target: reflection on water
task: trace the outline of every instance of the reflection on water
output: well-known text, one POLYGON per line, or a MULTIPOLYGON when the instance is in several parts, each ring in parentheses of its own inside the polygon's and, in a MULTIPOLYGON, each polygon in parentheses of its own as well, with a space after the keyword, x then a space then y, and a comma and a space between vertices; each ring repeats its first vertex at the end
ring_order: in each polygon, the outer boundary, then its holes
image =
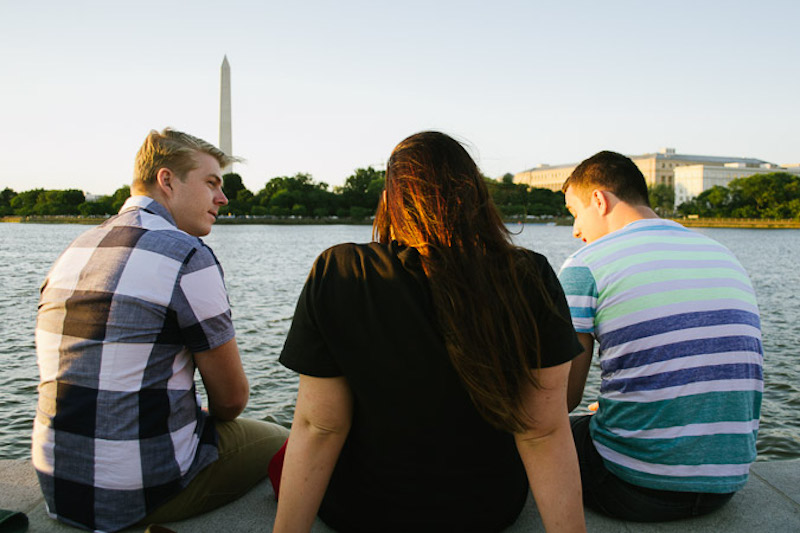
MULTIPOLYGON (((292 417, 297 378, 277 362, 300 290, 315 257, 324 249, 339 242, 367 242, 372 234, 369 226, 225 226, 216 227, 205 240, 214 250, 223 265, 244 365, 251 382, 251 400, 245 415, 289 425, 292 417)), ((749 230, 709 229, 700 230, 729 247, 739 257, 753 280, 761 309, 765 354, 765 391, 758 445, 760 459, 800 458, 800 374, 792 356, 800 344, 799 307, 790 298, 800 285, 800 230, 749 230)), ((0 458, 26 457, 29 452, 32 418, 35 410, 37 377, 33 334, 39 285, 57 256, 87 226, 0 224, 0 366, 0 421, 0 458)), ((513 226, 515 242, 546 255, 555 269, 581 244, 571 237, 571 228, 539 225, 513 226)), ((599 387, 598 364, 594 364, 586 387, 585 404, 593 401, 599 387)))

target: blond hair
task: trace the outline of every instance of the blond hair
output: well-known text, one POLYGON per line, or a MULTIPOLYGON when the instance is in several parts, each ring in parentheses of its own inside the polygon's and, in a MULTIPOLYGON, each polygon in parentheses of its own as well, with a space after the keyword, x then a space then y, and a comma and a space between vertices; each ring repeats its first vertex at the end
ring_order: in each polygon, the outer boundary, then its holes
POLYGON ((168 168, 183 181, 187 173, 197 167, 195 152, 205 153, 215 158, 223 168, 242 159, 227 154, 208 142, 194 136, 166 127, 162 132, 151 130, 136 155, 133 182, 134 187, 138 186, 148 188, 154 183, 159 169, 168 168))

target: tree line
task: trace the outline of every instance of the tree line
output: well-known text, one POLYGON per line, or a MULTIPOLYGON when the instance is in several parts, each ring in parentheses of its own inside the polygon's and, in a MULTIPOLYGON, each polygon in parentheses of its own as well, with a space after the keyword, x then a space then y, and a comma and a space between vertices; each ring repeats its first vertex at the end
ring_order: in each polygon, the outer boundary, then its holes
MULTIPOLYGON (((364 219, 374 214, 384 187, 385 171, 369 167, 358 169, 346 179, 343 185, 330 190, 327 183, 315 181, 310 174, 298 173, 293 176, 281 176, 270 179, 263 188, 254 193, 246 188, 239 174, 233 173, 223 175, 223 191, 229 200, 228 204, 220 209, 220 215, 266 217, 341 218, 364 219)), ((77 189, 59 190, 35 189, 18 193, 8 188, 0 192, 0 216, 105 216, 117 213, 130 193, 129 186, 124 186, 116 190, 112 195, 102 196, 92 201, 87 201, 83 192, 77 189)), ((501 180, 485 178, 488 189, 495 203, 505 217, 516 218, 527 216, 550 217, 567 216, 562 193, 543 189, 529 189, 524 185, 512 183, 513 175, 507 173, 501 180)))
MULTIPOLYGON (((340 186, 329 190, 328 184, 315 181, 310 174, 302 173, 272 178, 256 194, 246 188, 239 174, 231 173, 223 176, 223 190, 230 202, 219 211, 221 215, 266 217, 341 218, 364 219, 374 214, 384 186, 385 172, 368 167, 358 169, 340 186)), ((800 176, 781 172, 755 175, 734 180, 725 187, 716 185, 687 202, 674 207, 674 188, 661 184, 649 188, 650 203, 660 216, 692 215, 707 218, 800 219, 800 176)), ((130 194, 129 186, 123 186, 110 195, 88 202, 82 191, 76 189, 58 190, 34 189, 18 193, 8 188, 0 191, 0 216, 105 216, 117 213, 130 194)), ((563 193, 513 183, 513 174, 507 174, 498 180, 484 178, 495 205, 507 219, 534 217, 560 217, 569 215, 564 206, 563 193)))
POLYGON ((694 216, 705 218, 787 219, 800 219, 800 176, 784 172, 758 174, 733 180, 726 186, 714 186, 688 201, 675 207, 675 191, 671 185, 661 184, 649 188, 649 199, 651 205, 659 215, 671 217, 676 215, 685 217, 694 216))
POLYGON ((735 179, 726 186, 715 186, 703 192, 691 200, 677 207, 677 211, 684 216, 695 215, 705 218, 740 218, 763 219, 800 219, 800 176, 782 172, 757 174, 744 178, 735 179))

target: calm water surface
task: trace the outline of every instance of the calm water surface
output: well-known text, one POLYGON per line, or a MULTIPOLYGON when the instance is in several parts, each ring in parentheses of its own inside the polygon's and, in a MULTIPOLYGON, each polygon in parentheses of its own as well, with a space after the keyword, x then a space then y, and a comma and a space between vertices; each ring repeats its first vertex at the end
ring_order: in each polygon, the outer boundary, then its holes
MULTIPOLYGON (((225 226, 217 226, 205 240, 214 250, 223 265, 244 365, 251 382, 251 398, 245 416, 291 425, 297 377, 277 362, 300 290, 315 257, 326 248, 340 242, 369 242, 372 228, 365 226, 225 226)), ((701 229, 705 233, 729 247, 741 261, 753 280, 761 309, 765 354, 765 390, 758 446, 760 460, 800 458, 800 369, 795 362, 800 339, 800 306, 792 299, 800 286, 800 230, 701 229)), ((66 225, 0 224, 0 421, 0 459, 28 457, 32 419, 36 406, 37 371, 34 342, 34 329, 39 285, 59 253, 88 226, 66 225)), ((518 244, 545 254, 556 271, 566 257, 580 246, 567 227, 527 225, 512 227, 518 244)), ((598 366, 594 364, 586 390, 586 403, 593 401, 599 386, 598 366)))

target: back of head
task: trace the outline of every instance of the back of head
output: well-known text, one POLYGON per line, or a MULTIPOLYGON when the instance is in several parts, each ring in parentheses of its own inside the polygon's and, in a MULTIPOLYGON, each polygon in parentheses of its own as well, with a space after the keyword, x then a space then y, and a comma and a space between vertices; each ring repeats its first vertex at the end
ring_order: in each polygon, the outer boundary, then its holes
POLYGON ((383 243, 395 240, 418 249, 422 255, 458 253, 471 255, 476 247, 508 247, 510 242, 508 232, 491 200, 484 180, 476 164, 461 144, 443 133, 427 131, 410 136, 397 145, 388 162, 386 174, 385 196, 380 202, 375 221, 374 230, 377 240, 383 243))
POLYGON ((198 165, 194 157, 197 152, 205 153, 215 158, 223 168, 239 159, 225 153, 210 143, 194 136, 168 128, 160 132, 151 130, 138 152, 136 156, 133 183, 133 190, 148 190, 156 180, 156 176, 160 168, 168 168, 182 180, 189 171, 193 170, 198 165))
POLYGON ((562 191, 566 192, 567 188, 571 186, 578 196, 586 200, 593 189, 599 189, 611 192, 619 199, 631 205, 640 205, 649 206, 649 201, 646 181, 641 171, 631 159, 621 154, 610 151, 602 151, 581 162, 563 184, 562 191))
POLYGON ((394 240, 418 250, 430 285, 438 321, 450 360, 480 414, 491 425, 506 431, 518 431, 526 427, 527 419, 522 404, 522 391, 531 381, 531 360, 539 361, 539 340, 536 322, 528 300, 532 286, 542 288, 541 277, 535 267, 511 242, 509 233, 490 197, 483 177, 464 147, 449 136, 436 132, 422 132, 407 138, 394 149, 387 166, 385 196, 379 205, 374 226, 375 238, 384 243, 394 240))

